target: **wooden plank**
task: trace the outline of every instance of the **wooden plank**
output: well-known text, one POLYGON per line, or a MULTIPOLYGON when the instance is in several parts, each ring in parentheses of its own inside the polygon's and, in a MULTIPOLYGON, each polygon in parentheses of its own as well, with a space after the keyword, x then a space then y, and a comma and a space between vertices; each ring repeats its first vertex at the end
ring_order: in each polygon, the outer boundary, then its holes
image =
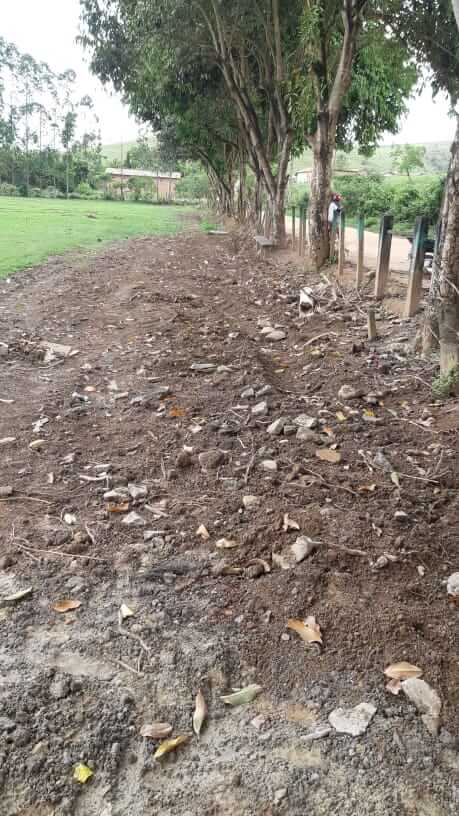
POLYGON ((342 278, 344 273, 345 251, 345 212, 343 208, 339 214, 339 223, 340 227, 339 232, 338 264, 338 278, 342 278))
POLYGON ((384 296, 389 275, 389 267, 392 236, 393 216, 386 213, 381 219, 379 238, 377 263, 376 267, 375 288, 375 297, 381 300, 384 296))
POLYGON ((405 317, 412 317, 418 309, 421 298, 425 249, 424 244, 427 234, 429 221, 427 217, 421 216, 416 218, 416 220, 413 236, 409 275, 408 289, 405 307, 405 317))
POLYGON ((356 278, 356 287, 360 288, 363 282, 364 274, 364 229, 365 227, 363 215, 359 215, 357 221, 358 247, 356 278))

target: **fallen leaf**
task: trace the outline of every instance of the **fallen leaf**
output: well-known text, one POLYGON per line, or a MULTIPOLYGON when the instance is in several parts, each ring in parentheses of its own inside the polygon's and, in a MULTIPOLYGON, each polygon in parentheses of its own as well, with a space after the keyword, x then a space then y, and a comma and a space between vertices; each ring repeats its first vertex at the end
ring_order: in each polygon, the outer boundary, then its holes
POLYGON ((370 409, 364 409, 362 414, 368 417, 374 417, 375 415, 374 411, 370 409))
POLYGON ((193 715, 193 730, 195 734, 199 737, 202 726, 207 716, 207 710, 208 712, 206 701, 200 689, 196 697, 194 714, 193 715))
POLYGON ((93 772, 88 766, 83 763, 78 763, 74 769, 73 777, 78 783, 84 784, 93 776, 93 772))
POLYGON ((111 513, 123 513, 129 511, 129 501, 118 503, 111 502, 106 505, 107 511, 111 513))
POLYGON ((204 540, 208 540, 210 537, 210 535, 205 525, 201 524, 196 531, 196 535, 199 536, 204 540))
POLYGON ((167 739, 161 743, 157 749, 154 754, 154 759, 159 759, 171 752, 175 750, 181 745, 186 744, 190 739, 190 735, 181 735, 177 737, 172 739, 167 739))
POLYGON ((402 686, 401 685, 401 681, 397 679, 391 679, 386 685, 386 690, 395 695, 398 695, 401 690, 402 686))
POLYGON ((239 546, 238 542, 234 540, 230 540, 225 538, 220 538, 216 543, 216 547, 220 549, 229 549, 234 548, 239 546))
POLYGON ((81 605, 81 601, 69 599, 65 599, 57 602, 52 606, 53 610, 59 613, 66 613, 66 612, 78 609, 81 605))
POLYGON ((343 414, 344 413, 340 411, 336 413, 336 417, 340 423, 347 421, 347 417, 343 414))
POLYGON ((377 486, 374 482, 373 484, 363 485, 357 489, 361 492, 374 492, 377 486))
POLYGON ((318 449, 314 452, 317 458, 330 463, 339 463, 341 460, 341 453, 335 450, 332 450, 328 448, 323 449, 318 449))
POLYGON ((459 606, 459 595, 452 595, 448 597, 448 601, 453 604, 457 606, 459 606))
POLYGON ((174 406, 170 409, 169 413, 169 417, 176 418, 183 417, 187 414, 186 413, 185 409, 180 407, 181 406, 174 406))
POLYGON ((32 587, 27 587, 29 588, 24 589, 5 597, 3 600, 6 602, 13 602, 21 600, 28 596, 32 593, 32 587))
POLYGON ((155 739, 156 740, 161 739, 165 739, 171 735, 173 728, 169 723, 159 722, 154 722, 152 723, 143 725, 140 731, 141 736, 147 738, 155 739))
POLYGON ((314 616, 309 616, 304 622, 296 619, 289 619, 287 623, 287 628, 291 629, 297 633, 307 644, 316 642, 320 644, 323 644, 321 633, 320 626, 318 625, 314 616))
POLYGON ((328 436, 329 438, 333 439, 336 437, 332 428, 328 426, 324 426, 322 429, 321 433, 322 433, 328 436))
POLYGON ((256 684, 252 684, 228 695, 223 695, 220 699, 227 705, 235 706, 252 702, 262 691, 262 687, 256 684))
POLYGON ((286 532, 290 529, 299 530, 300 528, 298 523, 292 519, 290 519, 288 513, 285 513, 283 517, 283 531, 286 532))
POLYGON ((393 483, 399 488, 400 488, 400 482, 399 475, 396 471, 392 471, 390 475, 390 478, 393 483))
POLYGON ((413 677, 417 678, 422 676, 422 670, 416 666, 405 661, 389 665, 384 671, 384 674, 388 677, 397 680, 404 680, 413 677))
POLYGON ((123 603, 120 608, 119 612, 121 620, 123 620, 134 615, 135 614, 133 610, 125 604, 123 603))

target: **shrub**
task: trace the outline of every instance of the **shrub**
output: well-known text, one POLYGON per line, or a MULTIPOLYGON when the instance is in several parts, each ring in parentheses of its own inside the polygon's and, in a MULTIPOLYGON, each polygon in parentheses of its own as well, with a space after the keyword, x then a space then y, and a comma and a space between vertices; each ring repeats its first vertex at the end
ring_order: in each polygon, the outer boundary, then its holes
POLYGON ((82 197, 91 197, 94 191, 92 187, 86 182, 82 181, 76 187, 74 192, 78 193, 82 197))
POLYGON ((432 390, 433 396, 437 399, 445 399, 452 396, 456 396, 459 392, 459 366, 455 366, 446 374, 441 374, 432 381, 432 390))
POLYGON ((310 194, 310 190, 308 185, 303 183, 298 183, 291 186, 288 190, 287 203, 287 207, 307 207, 309 202, 310 194))
POLYGON ((0 196, 15 196, 19 195, 19 189, 15 185, 7 183, 7 182, 0 183, 0 196))

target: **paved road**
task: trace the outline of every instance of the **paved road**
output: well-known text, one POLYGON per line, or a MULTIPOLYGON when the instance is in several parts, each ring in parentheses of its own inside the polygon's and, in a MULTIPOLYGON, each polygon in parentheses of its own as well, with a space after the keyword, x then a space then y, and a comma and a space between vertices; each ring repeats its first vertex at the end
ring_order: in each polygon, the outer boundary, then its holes
MULTIPOLYGON (((409 265, 408 255, 412 244, 406 239, 395 235, 392 239, 390 262, 390 268, 395 271, 409 272, 409 265)), ((378 246, 378 234, 373 232, 365 231, 364 248, 364 260, 365 266, 372 270, 376 265, 378 246)), ((351 227, 346 227, 345 236, 345 244, 347 252, 347 258, 353 262, 357 260, 358 241, 357 236, 357 230, 351 227)), ((287 233, 291 233, 292 229, 292 218, 287 215, 286 220, 287 233)), ((298 233, 298 219, 297 221, 297 235, 298 233)))

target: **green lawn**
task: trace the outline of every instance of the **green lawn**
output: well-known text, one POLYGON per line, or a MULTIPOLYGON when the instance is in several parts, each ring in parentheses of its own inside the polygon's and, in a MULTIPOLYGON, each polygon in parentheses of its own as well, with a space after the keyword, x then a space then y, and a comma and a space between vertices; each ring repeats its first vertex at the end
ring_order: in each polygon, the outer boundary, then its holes
POLYGON ((122 202, 12 198, 0 197, 0 279, 20 269, 41 263, 50 256, 77 249, 98 246, 100 242, 112 241, 138 235, 165 235, 176 234, 183 226, 182 214, 190 213, 190 208, 175 206, 159 206, 122 202))

